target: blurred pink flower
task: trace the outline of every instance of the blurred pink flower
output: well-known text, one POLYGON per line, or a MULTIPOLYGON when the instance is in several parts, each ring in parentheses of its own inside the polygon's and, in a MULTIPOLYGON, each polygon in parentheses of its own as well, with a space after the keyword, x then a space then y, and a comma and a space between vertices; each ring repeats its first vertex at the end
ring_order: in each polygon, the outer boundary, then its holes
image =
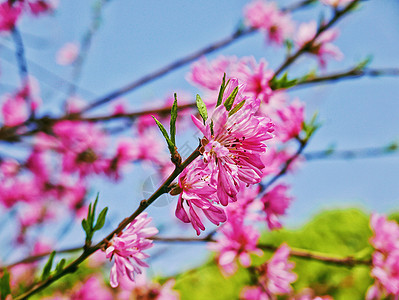
POLYGON ((249 267, 251 264, 250 254, 255 254, 259 256, 263 256, 263 253, 257 246, 260 234, 255 228, 249 225, 244 225, 243 219, 237 218, 229 218, 228 222, 224 224, 218 232, 222 234, 221 236, 217 238, 217 242, 209 246, 210 249, 217 252, 217 262, 225 275, 231 275, 235 273, 237 269, 236 261, 238 260, 243 267, 249 267))
POLYGON ((297 137, 299 134, 301 132, 305 116, 304 111, 304 104, 297 99, 292 102, 292 103, 285 107, 277 110, 277 114, 280 119, 273 119, 276 123, 276 135, 279 140, 284 143, 293 138, 297 137))
POLYGON ((293 198, 287 195, 288 190, 288 186, 281 184, 277 184, 279 185, 274 186, 271 190, 264 195, 261 200, 264 205, 264 211, 266 214, 266 219, 268 226, 270 230, 281 228, 282 226, 280 222, 279 217, 285 214, 293 198))
POLYGON ((5 31, 9 31, 13 30, 16 23, 21 13, 21 6, 19 2, 10 5, 10 1, 6 1, 0 4, 0 32, 5 31))
POLYGON ((18 96, 14 96, 6 93, 3 97, 1 110, 3 119, 4 125, 11 127, 23 124, 27 120, 29 116, 29 112, 27 102, 24 98, 18 96))
POLYGON ((278 45, 282 45, 285 40, 291 37, 294 30, 294 24, 292 20, 290 15, 279 10, 275 2, 269 2, 260 0, 253 1, 245 7, 244 12, 245 19, 247 24, 252 27, 264 31, 268 36, 269 41, 274 43, 278 45))
POLYGON ((114 299, 112 294, 107 288, 102 281, 102 280, 94 276, 92 276, 84 282, 77 291, 73 292, 69 299, 74 300, 110 300, 114 299))
POLYGON ((70 42, 71 43, 66 43, 63 47, 58 50, 56 57, 56 62, 60 65, 69 65, 73 63, 77 58, 79 54, 80 49, 78 44, 70 42))
MULTIPOLYGON (((337 60, 341 60, 343 57, 343 55, 339 48, 331 43, 338 37, 339 33, 338 29, 328 29, 320 34, 313 42, 308 50, 309 53, 316 55, 322 68, 326 66, 328 56, 337 60)), ((302 47, 308 43, 313 40, 316 35, 317 31, 317 25, 315 21, 312 21, 308 23, 302 23, 299 27, 295 40, 298 47, 302 47)))
POLYGON ((282 244, 267 263, 261 266, 259 270, 260 274, 257 287, 247 287, 242 291, 241 296, 245 299, 249 300, 274 299, 274 295, 285 295, 291 293, 292 289, 290 284, 296 280, 298 276, 291 271, 294 267, 294 263, 289 262, 288 260, 290 249, 287 244, 282 244))
POLYGON ((119 279, 122 277, 128 277, 131 281, 135 281, 134 274, 141 274, 142 272, 140 267, 148 267, 148 265, 142 260, 150 256, 142 252, 153 246, 152 241, 147 238, 151 237, 159 232, 155 227, 145 227, 150 223, 152 219, 147 217, 147 213, 143 213, 130 223, 122 233, 112 239, 106 250, 106 257, 110 259, 114 258, 114 264, 111 269, 110 278, 110 283, 113 288, 117 287, 119 283, 119 279))

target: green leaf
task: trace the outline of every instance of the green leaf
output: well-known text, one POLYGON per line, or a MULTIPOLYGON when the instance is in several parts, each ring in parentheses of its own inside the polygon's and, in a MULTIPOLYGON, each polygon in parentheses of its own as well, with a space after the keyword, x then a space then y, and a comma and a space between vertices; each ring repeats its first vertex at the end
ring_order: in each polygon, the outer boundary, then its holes
POLYGON ((55 256, 56 252, 54 250, 50 255, 48 260, 43 269, 42 275, 41 277, 43 281, 49 277, 53 262, 53 260, 55 256))
POLYGON ((217 107, 222 104, 223 96, 225 89, 227 85, 225 81, 226 79, 226 74, 225 72, 222 80, 222 83, 220 87, 218 98, 217 105, 216 105, 217 107))
POLYGON ((66 261, 64 258, 60 260, 55 269, 56 271, 56 273, 60 273, 62 271, 64 266, 66 262, 66 261))
POLYGON ((96 225, 95 226, 93 230, 94 231, 100 230, 104 225, 106 216, 108 209, 108 207, 105 207, 100 213, 97 219, 96 225))
POLYGON ((226 100, 224 104, 224 107, 225 105, 227 111, 231 111, 230 110, 232 107, 234 103, 234 101, 237 95, 238 91, 238 85, 229 96, 226 100))
POLYGON ((372 61, 373 60, 373 56, 372 55, 368 55, 366 58, 358 63, 355 68, 357 70, 362 70, 366 68, 372 61))
POLYGON ((11 294, 10 283, 10 275, 7 270, 8 269, 3 269, 3 275, 0 279, 0 294, 1 300, 5 300, 7 295, 11 294))
POLYGON ((288 72, 284 73, 282 77, 278 79, 279 78, 274 77, 271 81, 270 83, 270 87, 274 90, 282 89, 286 89, 296 85, 298 81, 297 79, 289 80, 288 77, 288 72))
POLYGON ((211 134, 213 137, 214 133, 214 124, 212 119, 210 125, 211 134))
POLYGON ((170 128, 170 132, 171 140, 174 145, 176 145, 175 138, 176 132, 176 128, 177 110, 177 95, 175 92, 174 97, 174 102, 171 109, 171 113, 170 128))
POLYGON ((171 154, 173 154, 175 151, 175 146, 174 144, 169 137, 169 136, 166 130, 162 124, 153 116, 152 116, 155 121, 157 124, 167 143, 171 154))
POLYGON ((237 112, 242 108, 245 103, 246 100, 243 100, 233 108, 229 113, 229 117, 237 112))
POLYGON ((208 117, 207 109, 205 104, 201 98, 200 95, 197 94, 196 97, 196 104, 199 112, 203 120, 203 121, 205 125, 205 121, 209 118, 208 117))
POLYGON ((86 235, 90 234, 91 228, 88 227, 88 224, 86 219, 83 219, 81 225, 82 223, 82 227, 86 233, 86 235))

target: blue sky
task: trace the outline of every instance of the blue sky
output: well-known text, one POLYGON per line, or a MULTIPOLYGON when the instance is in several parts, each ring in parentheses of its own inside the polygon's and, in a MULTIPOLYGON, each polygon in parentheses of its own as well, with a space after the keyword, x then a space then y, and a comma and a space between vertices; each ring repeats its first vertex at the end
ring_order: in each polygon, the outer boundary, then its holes
MULTIPOLYGON (((187 54, 197 50, 232 33, 241 21, 243 7, 248 1, 209 0, 197 1, 138 1, 112 0, 104 9, 101 26, 94 38, 88 59, 85 63, 80 86, 89 92, 81 92, 88 101, 93 100, 187 54)), ((399 139, 399 105, 398 78, 381 77, 342 81, 338 84, 328 84, 292 91, 292 97, 297 96, 306 103, 308 117, 318 110, 323 126, 309 144, 308 150, 322 150, 333 144, 342 149, 382 146, 399 139)), ((323 208, 356 206, 371 211, 388 212, 396 209, 399 202, 399 156, 391 156, 383 158, 342 161, 315 161, 304 164, 294 175, 286 178, 292 185, 292 192, 296 199, 285 222, 292 227, 301 224, 323 208)), ((29 68, 33 75, 42 80, 43 111, 59 112, 66 88, 39 68, 37 64, 66 79, 71 78, 71 68, 57 65, 54 60, 56 52, 65 42, 80 41, 91 21, 92 6, 85 1, 60 1, 59 9, 54 16, 37 19, 24 19, 20 28, 25 41, 29 68)), ((399 67, 399 3, 395 0, 365 1, 361 8, 337 25, 342 33, 336 43, 345 55, 344 61, 329 64, 328 71, 348 69, 369 55, 373 55, 372 67, 399 67)), ((101 204, 110 206, 110 226, 117 224, 129 211, 133 211, 142 197, 142 184, 151 173, 136 166, 131 173, 118 185, 100 180, 96 181, 93 193, 100 191, 101 204)), ((185 66, 154 82, 144 86, 125 96, 132 109, 139 108, 155 99, 163 98, 177 91, 186 90, 194 94, 200 92, 184 80, 190 66, 185 66)), ((262 34, 257 33, 236 42, 232 45, 209 56, 213 58, 219 55, 253 56, 258 59, 264 56, 272 68, 276 68, 283 59, 283 51, 266 45, 262 34)), ((13 85, 18 80, 14 58, 4 48, 12 48, 12 42, 6 37, 1 37, 0 58, 1 73, 0 84, 13 85)), ((186 259, 183 266, 198 263, 198 259, 188 260, 193 256, 205 257, 205 252, 198 246, 180 246, 172 249, 171 259, 186 259)), ((157 224, 178 224, 173 215, 175 201, 167 206, 149 209, 157 224)), ((292 74, 303 74, 317 66, 314 58, 302 57, 292 68, 292 74)), ((325 7, 319 5, 312 9, 304 10, 294 14, 294 19, 299 22, 318 18, 325 7)), ((80 244, 84 237, 77 223, 75 228, 60 242, 59 246, 80 244), (75 237, 77 233, 83 237, 78 241, 75 237)), ((157 273, 164 266, 161 259, 154 261, 154 269, 157 273)), ((277 1, 282 5, 294 1, 277 1)), ((4 92, 8 88, 0 85, 0 91, 4 92)), ((181 268, 181 264, 176 264, 175 269, 181 268)), ((167 270, 172 272, 170 265, 167 270)))

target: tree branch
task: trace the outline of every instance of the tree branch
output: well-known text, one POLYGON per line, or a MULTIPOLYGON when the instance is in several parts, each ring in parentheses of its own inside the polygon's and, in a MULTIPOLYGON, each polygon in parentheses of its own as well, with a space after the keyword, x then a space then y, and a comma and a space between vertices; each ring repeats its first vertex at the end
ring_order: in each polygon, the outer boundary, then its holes
POLYGON ((289 66, 297 60, 300 56, 308 51, 319 36, 325 31, 331 27, 347 13, 353 9, 357 4, 361 0, 355 0, 350 2, 346 7, 340 10, 336 10, 334 15, 329 22, 319 27, 315 35, 312 40, 305 44, 293 54, 287 57, 286 59, 276 71, 273 78, 275 78, 283 71, 289 66))
POLYGON ((115 230, 114 230, 98 243, 91 247, 87 247, 80 256, 70 263, 60 272, 50 276, 47 279, 36 284, 28 291, 20 295, 12 298, 16 300, 25 299, 42 290, 60 278, 66 275, 66 274, 75 272, 81 263, 87 259, 92 254, 106 245, 113 237, 119 233, 141 213, 149 206, 160 196, 165 193, 169 192, 169 186, 178 175, 195 159, 200 156, 199 147, 179 166, 176 166, 175 170, 171 174, 159 188, 147 199, 141 201, 139 206, 133 214, 121 222, 115 230))

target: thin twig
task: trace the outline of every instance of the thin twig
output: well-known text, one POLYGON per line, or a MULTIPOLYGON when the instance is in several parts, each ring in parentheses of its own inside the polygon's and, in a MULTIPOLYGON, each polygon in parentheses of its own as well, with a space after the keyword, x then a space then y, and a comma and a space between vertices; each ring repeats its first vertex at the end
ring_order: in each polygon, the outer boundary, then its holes
POLYGON ((87 259, 92 254, 106 245, 113 237, 119 233, 141 213, 149 206, 160 196, 165 193, 169 192, 169 186, 178 175, 195 159, 201 155, 198 148, 179 166, 176 166, 175 170, 171 174, 159 188, 147 199, 141 201, 139 206, 131 216, 123 220, 118 226, 118 227, 98 243, 94 246, 85 248, 85 249, 81 255, 69 264, 61 271, 34 285, 31 289, 24 293, 13 298, 16 300, 25 299, 42 290, 60 278, 69 273, 75 272, 81 263, 87 259))
MULTIPOLYGON (((192 62, 201 57, 226 47, 236 41, 257 31, 258 30, 254 28, 237 29, 233 34, 197 51, 159 69, 144 76, 139 79, 134 81, 129 84, 114 91, 100 98, 95 100, 81 111, 83 113, 109 102, 150 82, 160 78, 165 75, 187 64, 192 62)), ((307 6, 314 1, 305 0, 281 9, 285 12, 292 12, 307 6)))
MULTIPOLYGON (((315 260, 331 264, 352 267, 356 265, 371 265, 371 260, 364 260, 356 259, 352 256, 344 257, 323 253, 315 251, 290 247, 290 254, 291 256, 309 260, 315 260)), ((170 237, 162 237, 156 236, 151 238, 156 242, 175 243, 190 243, 217 242, 217 240, 208 237, 202 238, 192 238, 170 237)), ((280 247, 276 246, 267 244, 258 244, 257 247, 263 250, 275 251, 280 247)))
POLYGON ((273 78, 275 78, 283 71, 289 66, 297 60, 300 56, 308 51, 319 36, 325 31, 331 27, 347 13, 353 9, 357 4, 361 0, 355 0, 350 3, 344 8, 340 10, 336 10, 334 15, 329 22, 320 26, 317 31, 313 39, 306 43, 293 54, 287 57, 280 67, 276 70, 273 78))

